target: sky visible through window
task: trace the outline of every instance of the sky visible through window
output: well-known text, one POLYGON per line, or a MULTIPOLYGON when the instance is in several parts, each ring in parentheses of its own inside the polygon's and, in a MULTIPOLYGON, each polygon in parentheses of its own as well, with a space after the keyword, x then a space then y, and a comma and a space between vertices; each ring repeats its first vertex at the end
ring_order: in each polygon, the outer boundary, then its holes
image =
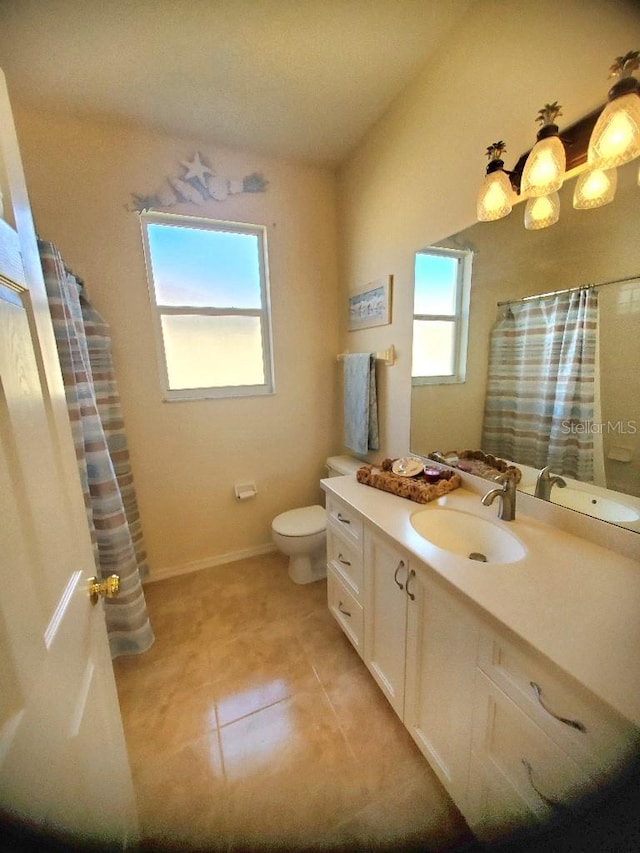
MULTIPOLYGON (((458 259, 441 255, 417 252, 415 266, 414 315, 454 317, 456 312, 456 296, 458 259)), ((455 366, 455 328, 453 323, 447 320, 425 319, 414 319, 413 338, 412 376, 432 377, 437 376, 452 376, 455 366)))
POLYGON ((258 239, 256 235, 197 228, 180 227, 150 223, 147 228, 153 266, 153 277, 158 305, 179 306, 242 308, 260 308, 261 304, 258 239))
POLYGON ((450 315, 455 314, 455 300, 458 260, 454 258, 422 253, 418 253, 416 257, 415 272, 415 284, 414 313, 425 315, 450 315))

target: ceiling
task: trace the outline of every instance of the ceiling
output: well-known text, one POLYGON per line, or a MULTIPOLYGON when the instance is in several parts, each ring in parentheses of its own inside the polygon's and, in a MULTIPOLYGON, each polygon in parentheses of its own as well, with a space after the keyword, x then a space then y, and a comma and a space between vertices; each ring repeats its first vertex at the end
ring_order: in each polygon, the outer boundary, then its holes
POLYGON ((218 144, 333 167, 344 160, 404 87, 418 74, 467 10, 473 0, 207 0, 0 0, 0 64, 8 80, 10 95, 28 106, 106 121, 147 127, 167 134, 203 138, 218 144))

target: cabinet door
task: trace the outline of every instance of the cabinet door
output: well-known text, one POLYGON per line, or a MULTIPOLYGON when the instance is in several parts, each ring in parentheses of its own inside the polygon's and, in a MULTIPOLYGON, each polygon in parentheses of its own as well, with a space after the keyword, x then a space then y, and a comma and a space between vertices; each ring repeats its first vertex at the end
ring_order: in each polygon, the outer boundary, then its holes
POLYGON ((479 630, 475 617, 465 604, 421 571, 409 578, 405 713, 404 722, 414 739, 457 804, 462 807, 466 793, 472 729, 472 699, 479 630))
POLYGON ((366 566, 365 589, 365 663, 397 714, 402 718, 404 707, 406 613, 407 605, 406 584, 409 572, 408 558, 385 540, 367 530, 365 540, 365 562, 366 566))

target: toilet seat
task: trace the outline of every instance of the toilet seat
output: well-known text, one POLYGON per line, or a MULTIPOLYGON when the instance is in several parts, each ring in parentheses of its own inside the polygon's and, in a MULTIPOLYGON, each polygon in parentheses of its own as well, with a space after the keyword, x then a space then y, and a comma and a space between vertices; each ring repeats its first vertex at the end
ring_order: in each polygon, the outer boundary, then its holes
POLYGON ((272 529, 277 533, 283 536, 294 537, 301 537, 308 536, 322 532, 326 529, 326 512, 323 506, 315 505, 287 511, 277 516, 272 523, 272 529))

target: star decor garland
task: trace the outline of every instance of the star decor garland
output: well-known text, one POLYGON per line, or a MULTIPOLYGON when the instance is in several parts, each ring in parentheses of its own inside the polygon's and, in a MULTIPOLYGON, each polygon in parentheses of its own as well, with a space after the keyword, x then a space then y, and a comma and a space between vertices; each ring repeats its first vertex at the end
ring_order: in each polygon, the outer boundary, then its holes
POLYGON ((166 177, 168 186, 152 195, 132 194, 133 202, 129 210, 140 212, 159 207, 170 207, 180 203, 191 202, 195 204, 203 204, 210 200, 223 201, 233 194, 266 192, 268 182, 260 173, 253 173, 239 180, 233 180, 216 174, 199 152, 196 153, 191 160, 179 162, 185 172, 180 177, 166 177))

